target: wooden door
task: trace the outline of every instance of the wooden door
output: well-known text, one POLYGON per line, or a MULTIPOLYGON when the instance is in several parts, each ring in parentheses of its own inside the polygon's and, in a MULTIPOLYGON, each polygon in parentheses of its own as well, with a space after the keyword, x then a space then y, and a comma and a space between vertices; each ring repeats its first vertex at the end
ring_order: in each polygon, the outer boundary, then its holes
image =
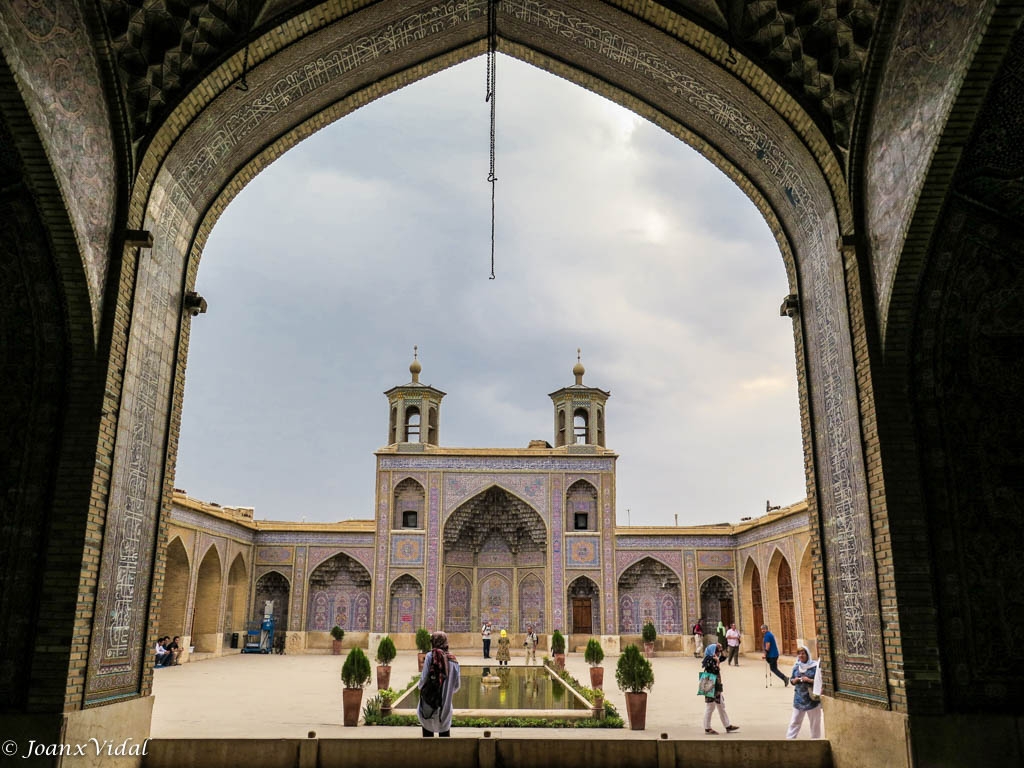
POLYGON ((764 623, 764 612, 760 579, 758 569, 754 566, 752 575, 751 594, 751 600, 753 611, 754 625, 753 630, 756 641, 756 650, 763 651, 764 646, 763 633, 761 628, 764 623))
POLYGON ((720 614, 722 623, 728 630, 730 624, 734 623, 733 602, 731 598, 724 598, 720 600, 720 614))
POLYGON ((780 564, 778 574, 778 589, 780 608, 780 649, 783 654, 790 655, 795 655, 797 650, 796 643, 797 634, 796 630, 795 613, 791 570, 787 561, 783 558, 780 564))
POLYGON ((593 627, 592 618, 592 602, 591 598, 573 598, 572 602, 573 614, 573 634, 581 634, 588 635, 592 634, 593 627))

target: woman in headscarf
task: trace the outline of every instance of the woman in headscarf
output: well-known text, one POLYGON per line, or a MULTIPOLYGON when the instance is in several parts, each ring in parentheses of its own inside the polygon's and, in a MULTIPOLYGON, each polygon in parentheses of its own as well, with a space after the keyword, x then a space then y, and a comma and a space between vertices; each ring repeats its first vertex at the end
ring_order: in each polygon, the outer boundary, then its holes
POLYGON ((431 635, 432 650, 426 659, 418 686, 420 690, 420 699, 417 708, 417 716, 421 724, 424 737, 432 737, 435 732, 442 737, 449 737, 453 713, 452 700, 454 693, 461 687, 460 667, 455 656, 449 652, 448 639, 446 633, 438 631, 431 635))
POLYGON ((812 697, 814 682, 819 670, 818 660, 810 660, 810 651, 805 645, 798 648, 797 660, 791 675, 791 680, 794 690, 793 714, 787 732, 787 739, 795 739, 800 731, 805 714, 810 722, 811 738, 821 738, 821 724, 822 712, 820 699, 816 699, 812 697))
POLYGON ((500 637, 498 641, 498 649, 496 657, 500 666, 508 666, 510 659, 510 642, 505 629, 502 629, 500 633, 500 637))
POLYGON ((723 685, 720 667, 720 661, 725 658, 717 643, 712 643, 705 650, 702 665, 704 671, 716 676, 715 688, 713 697, 706 697, 706 707, 703 721, 705 733, 711 735, 715 735, 719 733, 711 728, 711 720, 713 711, 717 708, 721 720, 727 733, 735 732, 740 727, 731 724, 725 708, 723 690, 723 685))

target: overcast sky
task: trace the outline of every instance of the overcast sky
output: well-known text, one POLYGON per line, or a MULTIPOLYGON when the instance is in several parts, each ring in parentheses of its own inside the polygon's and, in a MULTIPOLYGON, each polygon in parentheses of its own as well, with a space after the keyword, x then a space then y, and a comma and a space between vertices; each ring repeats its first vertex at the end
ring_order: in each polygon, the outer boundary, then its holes
POLYGON ((209 302, 209 312, 193 320, 176 483, 193 497, 233 506, 255 506, 257 519, 325 521, 373 517, 374 456, 386 440, 388 409, 383 390, 408 381, 413 346, 419 345, 423 381, 448 393, 441 410, 440 442, 447 447, 525 447, 532 438, 553 441, 551 392, 572 382, 577 347, 582 347, 586 384, 612 391, 606 415, 607 446, 618 452, 618 522, 645 526, 731 522, 805 497, 792 327, 777 311, 788 286, 779 249, 755 207, 730 180, 685 144, 615 104, 504 55, 498 67, 497 280, 489 280, 488 106, 484 103, 484 58, 475 59, 372 103, 308 139, 259 175, 231 204, 211 234, 198 275, 198 290, 209 302))

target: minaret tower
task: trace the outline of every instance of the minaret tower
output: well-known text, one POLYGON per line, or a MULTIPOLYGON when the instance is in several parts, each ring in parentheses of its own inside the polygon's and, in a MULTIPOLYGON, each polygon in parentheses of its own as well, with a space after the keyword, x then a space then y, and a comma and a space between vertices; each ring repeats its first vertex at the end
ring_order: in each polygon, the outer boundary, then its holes
POLYGON ((414 358, 409 368, 412 378, 409 383, 391 388, 385 392, 389 403, 389 419, 388 444, 403 443, 417 443, 438 445, 441 401, 446 393, 427 385, 420 383, 419 378, 422 368, 418 358, 418 347, 414 346, 414 358))
POLYGON ((581 350, 577 349, 577 362, 573 369, 576 384, 558 390, 550 394, 554 405, 555 447, 578 444, 594 445, 606 448, 605 419, 605 406, 611 392, 584 385, 583 380, 585 369, 581 361, 581 350))

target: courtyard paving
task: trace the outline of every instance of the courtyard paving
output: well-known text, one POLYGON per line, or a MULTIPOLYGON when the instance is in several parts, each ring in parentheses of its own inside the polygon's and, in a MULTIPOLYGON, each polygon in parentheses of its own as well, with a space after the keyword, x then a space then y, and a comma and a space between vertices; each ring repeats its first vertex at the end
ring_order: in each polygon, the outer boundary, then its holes
MULTIPOLYGON (((305 738, 310 730, 321 738, 395 738, 420 737, 419 727, 370 727, 346 728, 342 726, 340 671, 345 655, 231 655, 155 670, 153 690, 155 697, 151 736, 155 738, 305 738)), ((774 675, 766 688, 765 663, 754 655, 741 659, 740 667, 723 667, 726 707, 732 722, 742 728, 727 737, 716 713, 711 725, 723 735, 707 737, 702 730, 703 700, 695 694, 700 665, 693 656, 658 656, 652 660, 656 683, 648 697, 647 730, 489 728, 495 737, 518 738, 535 736, 591 739, 656 738, 664 732, 670 739, 783 739, 792 711, 792 693, 774 675)), ((393 663, 392 688, 401 688, 416 671, 416 652, 403 651, 393 663)), ((608 699, 625 718, 625 698, 614 683, 616 655, 605 658, 605 691, 608 699)), ((568 654, 566 665, 570 673, 585 684, 589 681, 588 667, 581 654, 568 654)), ((462 664, 483 665, 484 660, 478 649, 456 652, 462 664)), ((478 737, 484 729, 454 728, 453 737, 478 737)), ((780 668, 786 674, 792 667, 792 660, 783 659, 780 668)), ((370 683, 363 698, 376 694, 376 683, 370 683)), ((806 722, 799 738, 810 738, 806 722)), ((514 658, 512 665, 523 665, 523 658, 514 658)))

